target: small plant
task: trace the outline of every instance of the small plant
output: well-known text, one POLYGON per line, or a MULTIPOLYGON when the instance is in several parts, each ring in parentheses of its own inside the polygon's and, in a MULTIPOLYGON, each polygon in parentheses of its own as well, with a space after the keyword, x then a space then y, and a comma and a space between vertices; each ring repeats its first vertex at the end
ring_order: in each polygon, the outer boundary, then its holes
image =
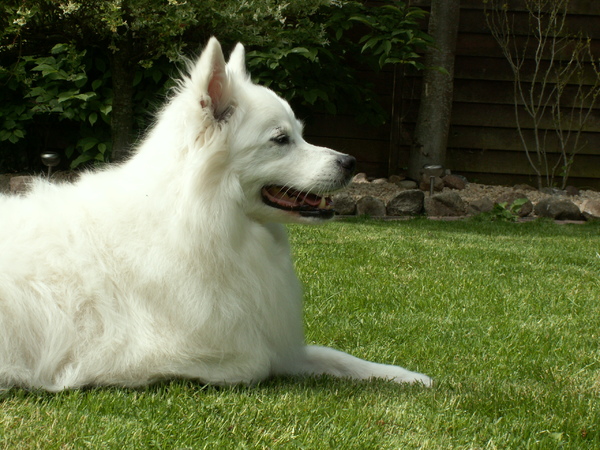
POLYGON ((495 203, 493 209, 489 212, 480 214, 478 217, 485 220, 494 221, 515 222, 518 218, 522 208, 529 200, 526 198, 520 198, 513 201, 512 203, 506 202, 495 203))

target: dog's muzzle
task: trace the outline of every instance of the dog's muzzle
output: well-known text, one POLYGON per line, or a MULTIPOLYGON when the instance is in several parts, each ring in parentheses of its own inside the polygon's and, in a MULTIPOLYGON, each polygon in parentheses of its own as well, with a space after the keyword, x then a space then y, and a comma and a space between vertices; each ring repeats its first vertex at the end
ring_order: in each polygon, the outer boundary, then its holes
MULTIPOLYGON (((304 217, 324 219, 329 219, 333 217, 335 213, 332 198, 328 195, 318 195, 313 193, 301 191, 290 187, 277 185, 270 185, 263 188, 261 192, 263 202, 269 206, 286 211, 295 212, 304 217)), ((356 159, 349 155, 342 155, 335 161, 341 174, 339 185, 330 191, 335 191, 342 188, 348 184, 354 172, 356 164, 356 159)))

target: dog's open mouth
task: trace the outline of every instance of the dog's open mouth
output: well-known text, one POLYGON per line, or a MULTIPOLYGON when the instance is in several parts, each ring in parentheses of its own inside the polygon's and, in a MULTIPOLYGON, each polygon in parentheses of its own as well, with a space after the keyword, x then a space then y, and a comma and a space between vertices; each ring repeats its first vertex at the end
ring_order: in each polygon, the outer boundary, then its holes
POLYGON ((333 208, 333 203, 331 197, 323 197, 310 193, 300 191, 285 187, 272 185, 263 188, 261 192, 263 200, 269 206, 287 211, 296 212, 301 216, 327 219, 333 217, 335 212, 333 208))

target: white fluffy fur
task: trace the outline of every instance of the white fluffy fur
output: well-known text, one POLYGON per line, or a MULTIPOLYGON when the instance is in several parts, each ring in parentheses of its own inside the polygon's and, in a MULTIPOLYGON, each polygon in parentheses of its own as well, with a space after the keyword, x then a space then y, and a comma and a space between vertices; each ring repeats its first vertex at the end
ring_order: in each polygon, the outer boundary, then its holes
POLYGON ((265 88, 252 84, 244 68, 244 48, 239 44, 226 65, 219 43, 213 38, 161 113, 155 125, 129 161, 96 173, 85 174, 75 185, 53 185, 40 181, 26 197, 0 196, 0 388, 19 386, 53 391, 90 385, 139 386, 162 378, 185 377, 208 383, 252 383, 277 374, 327 374, 358 379, 378 377, 400 382, 432 383, 429 377, 397 367, 364 361, 332 349, 305 345, 301 320, 301 290, 293 269, 285 230, 280 222, 316 220, 268 206, 261 200, 261 188, 266 185, 283 185, 322 194, 340 189, 349 177, 340 167, 341 153, 307 144, 301 136, 301 127, 287 103, 265 88), (272 140, 283 132, 290 143, 281 146, 272 140))

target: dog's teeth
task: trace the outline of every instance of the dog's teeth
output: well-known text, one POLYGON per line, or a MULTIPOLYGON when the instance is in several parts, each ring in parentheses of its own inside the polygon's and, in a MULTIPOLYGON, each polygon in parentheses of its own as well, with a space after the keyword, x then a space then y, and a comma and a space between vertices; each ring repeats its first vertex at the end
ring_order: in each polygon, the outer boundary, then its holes
POLYGON ((325 209, 327 205, 327 202, 325 197, 322 197, 320 202, 318 206, 319 209, 325 209))

